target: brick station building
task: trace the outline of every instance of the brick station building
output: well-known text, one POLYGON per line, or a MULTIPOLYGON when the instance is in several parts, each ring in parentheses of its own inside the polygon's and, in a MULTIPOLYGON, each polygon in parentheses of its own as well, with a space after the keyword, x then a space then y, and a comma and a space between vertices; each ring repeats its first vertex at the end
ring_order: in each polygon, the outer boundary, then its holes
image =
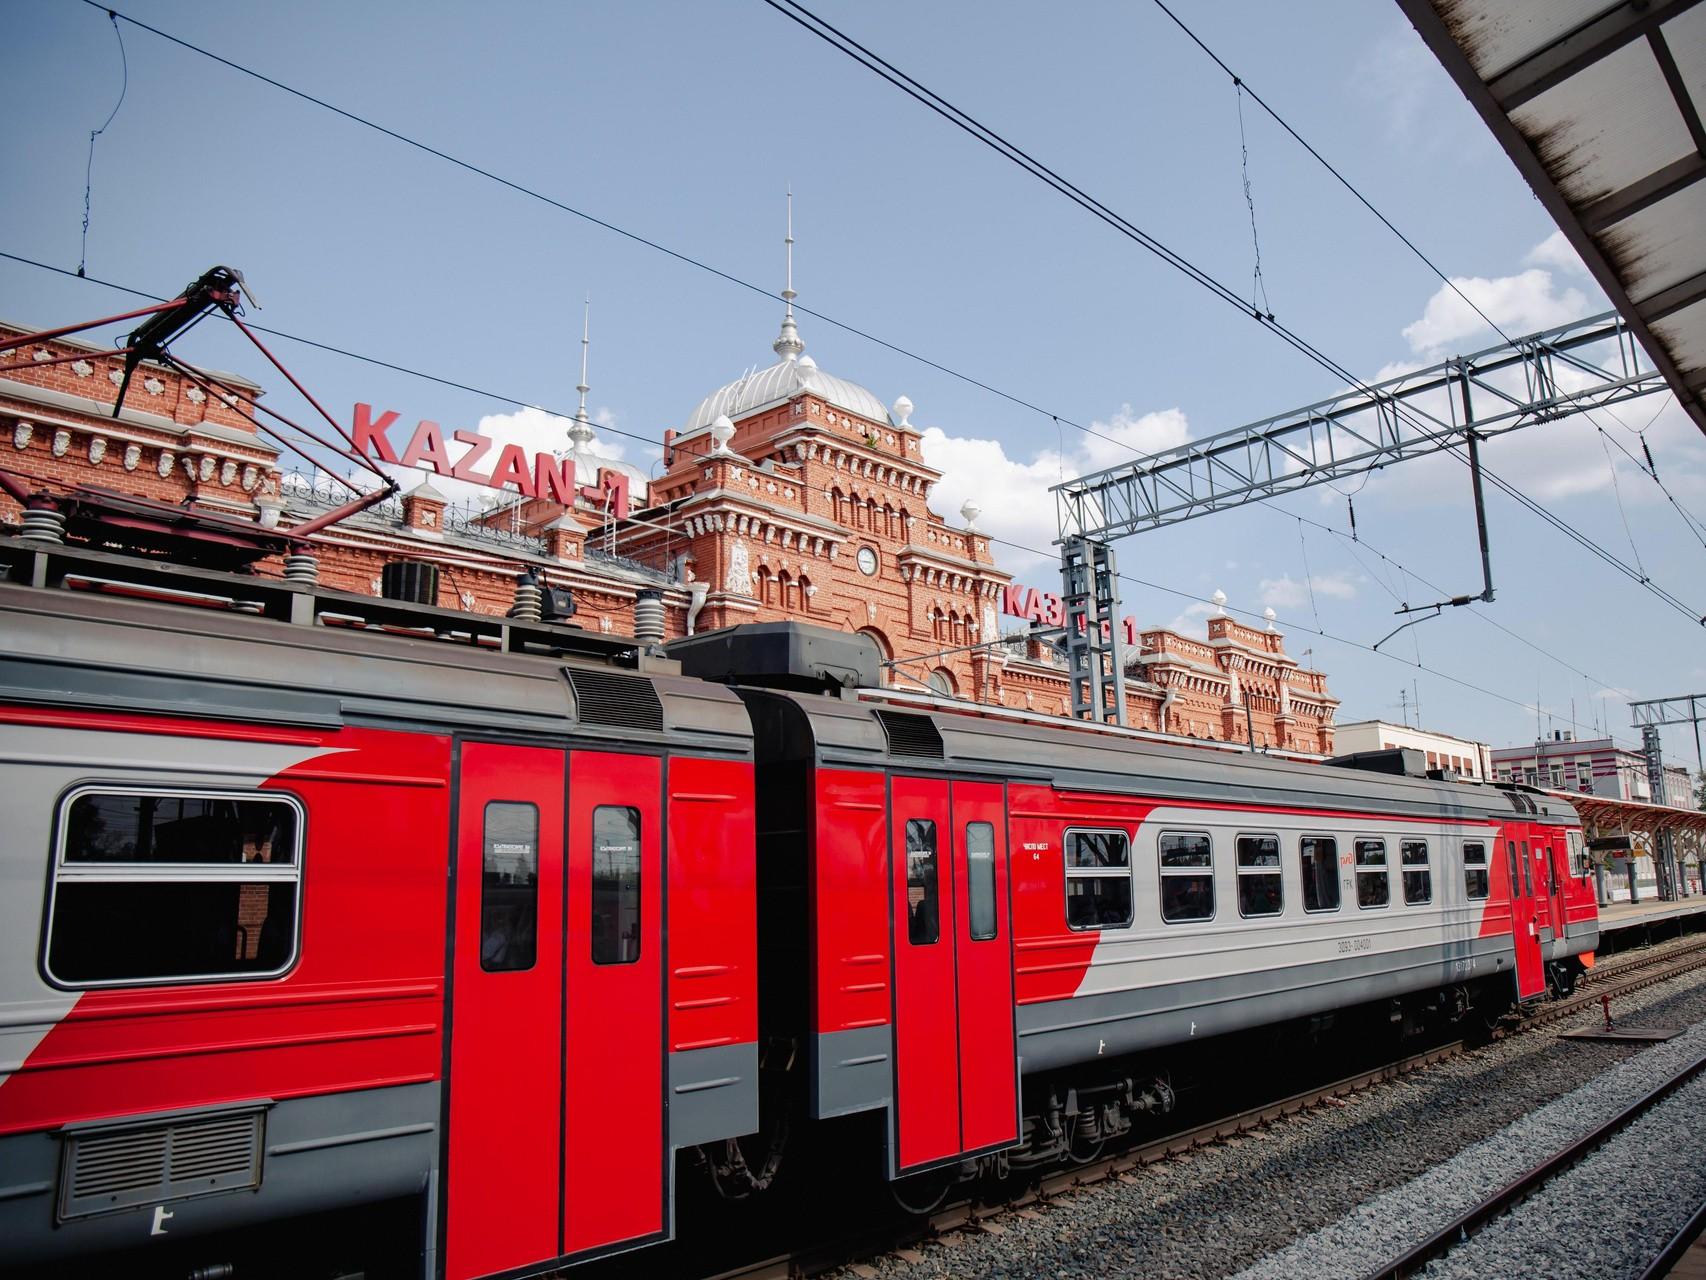
MULTIPOLYGON (((651 633, 661 603, 663 639, 754 621, 791 619, 866 633, 883 653, 894 686, 1060 716, 1069 706, 1065 665, 1050 644, 1029 632, 1059 620, 1059 597, 1016 583, 999 567, 970 502, 952 525, 929 507, 938 472, 927 464, 904 396, 887 409, 870 390, 820 369, 805 352, 790 307, 772 347, 777 361, 706 396, 679 431, 665 432, 665 471, 649 485, 601 467, 588 448, 595 434, 583 407, 565 427, 567 449, 528 460, 508 446, 488 471, 470 475, 436 423, 420 422, 405 445, 399 416, 357 405, 354 436, 368 455, 390 463, 408 491, 309 536, 321 584, 376 595, 383 565, 402 559, 439 565, 439 605, 499 615, 511 609, 521 571, 574 593, 576 624, 624 636, 636 632, 636 602, 646 601, 640 629, 651 633), (453 506, 433 483, 435 473, 501 486, 496 506, 453 506)), ((60 338, 0 356, 0 464, 27 486, 101 488, 284 532, 348 499, 331 477, 284 472, 278 450, 255 430, 262 387, 238 375, 218 373, 212 393, 165 366, 141 364, 115 417, 121 360, 108 348, 60 338)), ((1137 728, 1309 753, 1332 753, 1335 706, 1323 676, 1286 656, 1281 633, 1242 624, 1221 612, 1199 638, 1126 620, 1128 723, 1137 728)), ((0 493, 0 528, 17 530, 19 506, 0 493)), ((257 562, 255 573, 283 576, 281 554, 257 562)))

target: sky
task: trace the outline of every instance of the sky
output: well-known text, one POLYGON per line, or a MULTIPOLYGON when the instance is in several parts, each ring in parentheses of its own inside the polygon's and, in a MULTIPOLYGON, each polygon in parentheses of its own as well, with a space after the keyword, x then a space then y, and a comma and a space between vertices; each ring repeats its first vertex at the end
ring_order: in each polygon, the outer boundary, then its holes
MULTIPOLYGON (((580 212, 578 217, 123 23, 80 0, 14 0, 0 70, 9 127, 0 134, 0 251, 166 297, 216 262, 243 270, 265 326, 480 389, 459 390, 280 338, 284 364, 347 423, 355 402, 540 446, 563 447, 559 417, 575 410, 584 299, 591 299, 590 402, 602 455, 655 474, 659 437, 719 386, 775 359, 787 189, 794 191, 795 278, 807 355, 890 403, 905 394, 941 479, 932 505, 953 522, 969 497, 1000 546, 1000 563, 1030 584, 1054 590, 1052 483, 1325 398, 1343 385, 1243 315, 759 1, 481 4, 124 0, 119 11, 580 212)), ((1450 610, 1370 652, 1402 604, 1479 591, 1480 567, 1466 471, 1444 456, 1129 538, 1117 546, 1125 613, 1200 635, 1215 590, 1257 626, 1272 607, 1291 654, 1327 671, 1342 722, 1403 716, 1502 747, 1571 727, 1637 744, 1626 701, 1706 691, 1706 632, 1500 494, 1488 496, 1495 603, 1450 610)), ((1493 345, 1487 325, 1148 3, 1036 4, 815 0, 813 10, 1241 293, 1251 292, 1257 242, 1269 310, 1343 366, 1371 380, 1493 345)), ((1576 319, 1607 306, 1515 169, 1394 5, 1334 0, 1287 6, 1231 0, 1176 9, 1205 42, 1512 335, 1576 319)), ((1499 437, 1484 448, 1487 465, 1694 608, 1706 613, 1706 547, 1668 498, 1609 441, 1640 455, 1641 433, 1675 501, 1706 519, 1706 440, 1671 400, 1657 397, 1499 437)), ((129 294, 0 258, 0 319, 48 327, 127 310, 129 294)), ((175 349, 184 358, 251 376, 284 414, 311 412, 230 326, 206 323, 175 349)), ((1666 732, 1667 759, 1695 763, 1687 727, 1666 732)))

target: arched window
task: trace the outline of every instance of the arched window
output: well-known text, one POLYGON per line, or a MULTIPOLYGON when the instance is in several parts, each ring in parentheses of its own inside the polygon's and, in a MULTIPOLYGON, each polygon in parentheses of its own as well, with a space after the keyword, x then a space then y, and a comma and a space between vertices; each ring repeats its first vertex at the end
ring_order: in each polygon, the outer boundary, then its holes
POLYGON ((884 528, 887 535, 893 538, 896 534, 895 519, 895 511, 886 501, 883 506, 884 528))
POLYGON ((939 667, 930 672, 927 682, 932 691, 940 695, 950 697, 956 696, 956 683, 951 672, 945 668, 939 667))
POLYGON ((793 580, 788 571, 784 570, 777 575, 777 602, 782 609, 792 611, 797 608, 797 602, 793 580))
POLYGON ((770 569, 762 564, 757 570, 758 578, 758 598, 761 603, 768 605, 775 603, 775 584, 770 569))
MULTIPOLYGON (((869 637, 877 647, 880 661, 885 662, 893 658, 893 648, 885 634, 874 626, 859 629, 858 634, 869 637)), ((879 683, 883 686, 887 686, 891 683, 890 668, 883 665, 880 669, 879 683)))
POLYGON ((802 611, 810 612, 813 607, 813 601, 814 587, 808 575, 801 573, 798 580, 799 599, 798 606, 802 611))

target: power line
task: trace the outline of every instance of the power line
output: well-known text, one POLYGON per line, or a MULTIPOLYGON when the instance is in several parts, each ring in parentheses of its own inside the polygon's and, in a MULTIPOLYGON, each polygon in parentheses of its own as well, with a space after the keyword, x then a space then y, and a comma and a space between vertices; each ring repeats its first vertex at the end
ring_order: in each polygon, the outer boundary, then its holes
MULTIPOLYGON (((351 111, 93 0, 83 0, 89 6, 205 58, 470 173, 579 219, 762 297, 783 302, 781 296, 764 287, 579 208, 351 111)), ((1065 417, 1053 413, 1032 402, 842 320, 793 301, 794 310, 1039 415, 1054 418, 1087 434, 1125 448, 1124 443, 1065 417)))
MULTIPOLYGON (((539 407, 528 402, 500 393, 442 377, 272 328, 251 324, 249 328, 349 359, 419 378, 432 383, 466 391, 520 407, 539 407)), ((1525 711, 1538 709, 1530 704, 1525 704, 1438 669, 1426 666, 1419 660, 1412 662, 1375 649, 1358 641, 1336 635, 1319 626, 1313 627, 1276 618, 1290 628, 1296 629, 1421 670, 1473 691, 1495 698, 1525 711)), ((72 271, 42 263, 14 253, 0 251, 0 258, 154 301, 165 301, 144 291, 96 277, 80 276, 72 271)), ((1127 582, 1198 603, 1211 604, 1215 602, 1197 594, 1144 579, 1122 572, 1118 576, 1127 582)), ((1051 553, 991 535, 985 535, 992 543, 1047 560, 1053 558, 1051 553)), ((1307 523, 1339 536, 1344 536, 1331 527, 1276 507, 1274 513, 1298 520, 1300 526, 1307 523)), ((662 443, 657 439, 609 428, 600 429, 654 446, 662 443)), ((1514 633, 1509 634, 1543 653, 1547 652, 1514 633)), ((1238 612, 1254 615, 1253 611, 1239 609, 1238 612)), ((1577 726, 1572 716, 1568 723, 1577 726)), ((1578 671, 1587 679, 1595 678, 1578 671)), ((1509 630, 1494 622, 1502 630, 1509 630)), ((1601 684, 1609 688, 1609 681, 1601 684)))
POLYGON ((1508 344, 1513 340, 1490 317, 1406 235, 1353 184, 1264 100, 1261 96, 1161 0, 1154 0, 1157 7, 1230 78, 1245 93, 1255 102, 1418 258, 1508 344))
MULTIPOLYGON (((1323 628, 1276 617, 1275 621, 1290 630, 1302 631, 1432 675, 1471 691, 1510 705, 1525 712, 1540 711, 1575 728, 1584 727, 1571 716, 1555 713, 1538 703, 1523 703, 1504 694, 1427 665, 1418 660, 1412 661, 1376 649, 1372 646, 1328 631, 1323 628)), ((1217 602, 1198 594, 1167 586, 1121 571, 1116 574, 1121 580, 1193 602, 1212 606, 1217 602)), ((1053 558, 1051 554, 1026 545, 990 535, 984 535, 992 543, 1046 559, 1053 558)), ((1259 616, 1256 611, 1228 605, 1235 612, 1252 617, 1259 616)))
MULTIPOLYGON (((1366 392, 1363 381, 1290 330, 1246 306, 1232 290, 939 97, 814 16, 792 0, 787 4, 825 29, 820 31, 773 0, 765 1, 1014 162, 1229 303, 1257 320, 1329 372, 1366 392)), ((84 3, 169 42, 455 166, 767 298, 779 297, 762 287, 402 133, 91 0, 84 3)), ((796 304, 801 312, 1025 408, 1137 453, 1129 445, 852 325, 796 304)), ((1588 541, 1500 479, 1486 472, 1503 490, 1693 621, 1694 613, 1642 575, 1588 541)))
MULTIPOLYGON (((764 3, 1013 163, 1271 331, 1320 366, 1365 394, 1376 395, 1362 379, 1281 323, 1244 302, 1234 291, 1014 144, 794 0, 763 0, 764 3)), ((1516 501, 1693 622, 1706 624, 1706 618, 1659 586, 1639 568, 1632 567, 1582 535, 1483 464, 1481 473, 1516 501)), ((1466 466, 1472 466, 1459 445, 1447 440, 1444 449, 1466 466)), ((1393 401, 1392 411, 1414 417, 1413 412, 1393 401)))

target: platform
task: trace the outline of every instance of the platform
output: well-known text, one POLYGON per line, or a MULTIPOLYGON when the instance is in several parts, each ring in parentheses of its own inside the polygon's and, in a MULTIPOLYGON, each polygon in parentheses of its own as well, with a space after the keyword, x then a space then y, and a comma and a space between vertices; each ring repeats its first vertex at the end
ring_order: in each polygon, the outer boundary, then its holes
POLYGON ((1599 908, 1600 929, 1602 936, 1674 924, 1677 929, 1684 931, 1701 927, 1706 921, 1706 896, 1694 894, 1687 898, 1675 901, 1664 901, 1656 897, 1644 898, 1638 903, 1616 902, 1599 908))

